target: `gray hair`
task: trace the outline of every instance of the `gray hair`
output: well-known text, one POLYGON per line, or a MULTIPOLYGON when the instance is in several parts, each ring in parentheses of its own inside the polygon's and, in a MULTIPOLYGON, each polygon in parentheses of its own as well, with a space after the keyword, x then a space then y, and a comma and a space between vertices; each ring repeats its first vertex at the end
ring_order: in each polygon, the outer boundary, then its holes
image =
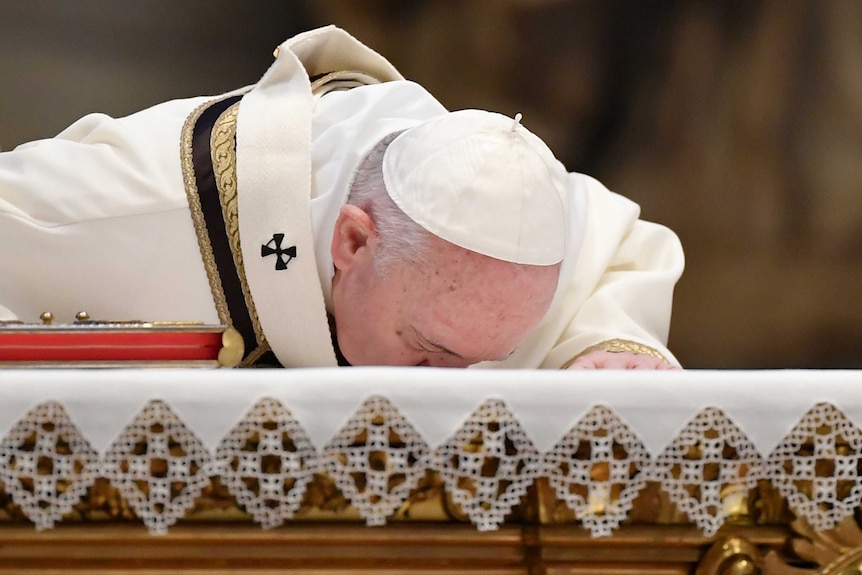
POLYGON ((375 266, 381 274, 386 275, 397 265, 406 262, 417 264, 425 259, 431 233, 424 229, 403 212, 392 200, 386 190, 382 168, 383 157, 388 146, 401 132, 396 132, 385 137, 371 150, 361 163, 352 181, 347 202, 364 210, 374 222, 377 229, 380 247, 375 256, 375 266))

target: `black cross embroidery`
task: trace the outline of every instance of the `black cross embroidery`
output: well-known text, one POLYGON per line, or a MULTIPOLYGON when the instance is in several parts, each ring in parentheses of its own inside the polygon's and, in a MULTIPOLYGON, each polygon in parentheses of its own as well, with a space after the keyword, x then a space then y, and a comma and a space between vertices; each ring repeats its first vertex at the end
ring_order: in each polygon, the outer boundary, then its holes
POLYGON ((297 254, 297 250, 296 246, 292 246, 283 250, 281 245, 284 238, 284 233, 273 234, 272 240, 261 246, 261 257, 264 258, 274 254, 278 257, 275 266, 275 270, 281 271, 286 269, 289 263, 297 254), (287 255, 287 259, 283 258, 287 255))

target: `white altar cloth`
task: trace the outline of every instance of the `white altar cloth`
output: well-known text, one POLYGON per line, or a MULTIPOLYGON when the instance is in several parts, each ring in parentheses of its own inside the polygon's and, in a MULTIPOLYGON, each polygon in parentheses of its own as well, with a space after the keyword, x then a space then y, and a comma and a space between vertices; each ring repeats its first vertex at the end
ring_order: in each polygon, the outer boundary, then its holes
POLYGON ((545 478, 595 535, 608 535, 625 517, 645 481, 656 481, 706 534, 714 533, 726 517, 725 488, 753 489, 760 480, 769 480, 816 529, 829 529, 859 506, 862 494, 862 371, 509 371, 424 368, 228 369, 162 369, 0 370, 0 481, 39 528, 49 528, 78 501, 96 477, 106 477, 117 485, 153 533, 161 533, 182 516, 211 477, 220 475, 241 504, 264 526, 275 526, 292 516, 313 473, 328 472, 371 526, 386 522, 427 470, 438 472, 455 500, 479 529, 495 529, 538 476, 545 478), (283 461, 277 476, 264 475, 259 457, 275 455, 283 461), (168 477, 148 477, 152 459, 168 462, 168 477), (387 452, 386 470, 372 469, 369 452, 387 452), (251 454, 241 446, 251 437, 260 438, 260 454, 251 454), (48 477, 36 470, 38 458, 53 460, 48 477), (600 480, 590 471, 601 463, 611 476, 600 480), (244 488, 250 476, 263 487, 253 494, 244 488), (392 473, 407 477, 397 488, 388 487, 392 473), (277 435, 262 423, 274 418, 280 421, 277 435), (173 456, 166 445, 181 443, 183 456, 173 456), (361 489, 351 481, 358 472, 368 476, 361 489), (499 463, 494 476, 486 475, 489 458, 499 463), (572 491, 573 484, 589 488, 585 498, 572 491), (818 460, 835 461, 826 476, 818 460), (613 484, 624 488, 616 499, 609 499, 613 484), (602 513, 595 515, 593 503, 603 497, 602 513), (286 495, 279 491, 288 481, 297 485, 286 495), (55 448, 72 444, 72 456, 55 448), (474 437, 480 437, 483 451, 476 453, 474 437), (355 447, 359 436, 366 438, 367 447, 355 447), (404 444, 389 445, 393 432, 404 444), (476 488, 463 490, 465 476, 476 488), (56 489, 58 480, 73 488, 56 489), (179 496, 170 490, 185 484, 179 496), (584 460, 584 442, 591 446, 584 460))
POLYGON ((486 398, 501 399, 511 408, 540 452, 548 450, 592 405, 607 405, 632 427, 653 455, 659 453, 694 415, 705 407, 719 407, 736 422, 761 453, 769 453, 809 409, 819 402, 831 402, 862 428, 862 371, 779 370, 761 371, 510 371, 425 368, 326 368, 316 369, 198 370, 194 369, 88 370, 0 370, 0 438, 31 408, 47 399, 61 403, 96 450, 102 452, 148 400, 161 399, 173 408, 208 448, 213 449, 227 432, 258 399, 271 396, 285 404, 306 430, 315 445, 322 446, 335 434, 368 396, 380 395, 389 399, 433 446, 439 444, 454 433, 472 411, 486 398))

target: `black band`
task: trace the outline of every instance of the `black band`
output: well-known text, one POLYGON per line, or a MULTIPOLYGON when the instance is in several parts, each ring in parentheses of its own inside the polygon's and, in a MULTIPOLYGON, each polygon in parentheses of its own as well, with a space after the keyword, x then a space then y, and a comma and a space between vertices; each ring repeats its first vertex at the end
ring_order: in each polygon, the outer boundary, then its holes
POLYGON ((233 327, 243 336, 246 356, 257 349, 258 344, 251 316, 244 297, 241 281, 231 249, 213 166, 211 154, 211 136, 214 125, 225 110, 241 99, 241 94, 214 103, 201 114, 194 126, 192 141, 192 155, 195 179, 199 200, 209 240, 233 327))

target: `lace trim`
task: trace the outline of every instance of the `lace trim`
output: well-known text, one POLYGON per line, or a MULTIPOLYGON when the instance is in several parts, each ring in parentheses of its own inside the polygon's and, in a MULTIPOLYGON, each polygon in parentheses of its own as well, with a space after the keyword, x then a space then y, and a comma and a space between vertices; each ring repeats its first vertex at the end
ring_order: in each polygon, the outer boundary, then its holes
POLYGON ((648 482, 656 485, 709 538, 731 517, 739 514, 760 482, 769 482, 783 496, 793 511, 818 531, 827 531, 855 512, 862 498, 862 431, 833 405, 821 402, 808 411, 770 454, 759 454, 744 432, 721 410, 710 407, 701 410, 657 457, 651 457, 635 431, 608 406, 594 405, 547 453, 540 453, 505 401, 491 398, 480 404, 447 441, 431 447, 392 401, 377 395, 364 401, 337 434, 323 448, 317 448, 289 409, 275 398, 261 398, 210 453, 165 401, 149 401, 103 455, 96 453, 60 403, 48 402, 38 405, 12 427, 0 443, 0 481, 7 496, 38 529, 46 529, 65 519, 89 492, 102 493, 107 482, 120 493, 122 507, 126 507, 154 534, 162 534, 188 513, 203 491, 224 490, 262 527, 276 527, 308 507, 325 508, 332 497, 354 507, 368 525, 381 525, 427 494, 429 487, 448 496, 456 517, 466 518, 480 530, 497 530, 524 502, 524 495, 543 478, 557 499, 594 536, 609 536, 627 517, 648 482))

